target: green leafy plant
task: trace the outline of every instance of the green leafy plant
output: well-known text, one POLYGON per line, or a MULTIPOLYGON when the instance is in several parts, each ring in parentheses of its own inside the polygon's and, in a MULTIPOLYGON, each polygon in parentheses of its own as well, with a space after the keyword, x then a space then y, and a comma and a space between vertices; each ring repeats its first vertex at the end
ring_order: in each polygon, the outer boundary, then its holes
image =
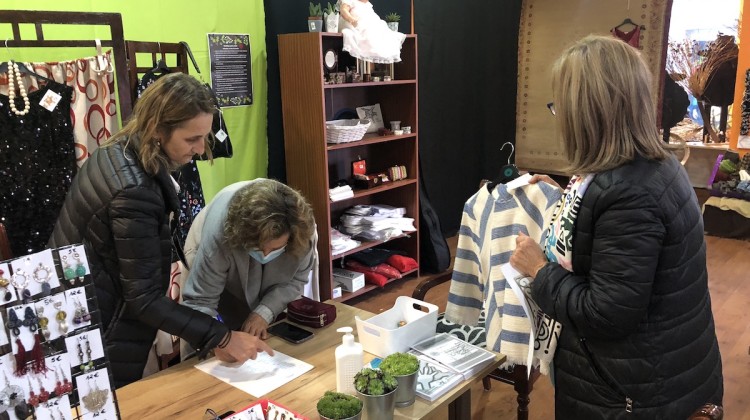
POLYGON ((311 1, 309 4, 309 16, 312 17, 322 17, 323 15, 323 11, 322 11, 320 3, 313 4, 311 1))
POLYGON ((355 389, 360 393, 373 396, 383 395, 392 392, 398 385, 396 379, 391 375, 380 370, 374 370, 366 367, 355 375, 354 380, 355 389))
POLYGON ((399 22, 401 17, 397 13, 393 12, 385 16, 385 21, 388 22, 399 22))
POLYGON ((317 410, 320 415, 330 419, 344 419, 353 417, 361 411, 363 405, 362 401, 353 396, 346 394, 337 392, 327 391, 317 404, 317 410))
POLYGON ((393 376, 401 376, 413 374, 413 373, 418 371, 420 364, 418 359, 415 355, 407 353, 400 353, 396 352, 386 357, 381 363, 379 367, 381 370, 393 376))
POLYGON ((328 1, 327 6, 324 10, 324 11, 326 15, 330 15, 335 14, 339 12, 337 5, 332 4, 329 2, 328 1))

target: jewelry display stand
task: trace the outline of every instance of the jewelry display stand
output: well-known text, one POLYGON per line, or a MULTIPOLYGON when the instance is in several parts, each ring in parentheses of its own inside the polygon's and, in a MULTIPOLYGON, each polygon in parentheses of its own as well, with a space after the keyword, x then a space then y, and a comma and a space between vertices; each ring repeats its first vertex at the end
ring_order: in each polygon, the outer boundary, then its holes
POLYGON ((11 419, 67 420, 82 419, 120 419, 114 384, 108 359, 105 352, 100 313, 83 245, 73 245, 28 255, 0 263, 0 320, 5 328, 0 328, 0 418, 11 419))

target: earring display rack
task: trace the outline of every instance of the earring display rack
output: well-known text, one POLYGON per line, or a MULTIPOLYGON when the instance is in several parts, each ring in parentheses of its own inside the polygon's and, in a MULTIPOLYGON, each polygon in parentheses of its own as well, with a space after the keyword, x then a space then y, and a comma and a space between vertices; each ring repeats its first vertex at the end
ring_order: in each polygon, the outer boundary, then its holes
POLYGON ((109 362, 106 355, 101 328, 101 317, 84 247, 79 244, 27 255, 0 263, 0 322, 4 328, 0 328, 0 418, 54 420, 121 419, 109 362))

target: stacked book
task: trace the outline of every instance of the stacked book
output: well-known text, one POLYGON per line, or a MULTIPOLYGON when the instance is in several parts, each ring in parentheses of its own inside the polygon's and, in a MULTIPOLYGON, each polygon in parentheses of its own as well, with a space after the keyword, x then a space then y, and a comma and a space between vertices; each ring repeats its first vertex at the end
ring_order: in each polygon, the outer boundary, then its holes
POLYGON ((481 371, 496 360, 496 354, 446 333, 441 333, 419 342, 411 346, 410 353, 415 354, 420 360, 420 367, 417 386, 417 395, 429 401, 439 398, 463 380, 467 380, 481 371))

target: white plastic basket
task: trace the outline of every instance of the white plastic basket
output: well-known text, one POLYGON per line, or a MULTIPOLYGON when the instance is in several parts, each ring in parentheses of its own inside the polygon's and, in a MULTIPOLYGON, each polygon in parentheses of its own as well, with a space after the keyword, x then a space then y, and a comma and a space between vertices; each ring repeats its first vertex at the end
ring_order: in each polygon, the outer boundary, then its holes
POLYGON ((326 139, 327 143, 343 143, 361 140, 369 127, 371 123, 369 119, 344 119, 340 120, 326 121, 326 139))
POLYGON ((404 352, 410 349, 411 345, 435 335, 437 326, 438 306, 405 296, 399 296, 391 309, 365 320, 355 317, 359 340, 364 350, 379 357, 385 357, 396 352, 404 352), (413 307, 415 304, 428 310, 427 312, 413 307), (399 328, 398 323, 404 320, 407 324, 399 328))

